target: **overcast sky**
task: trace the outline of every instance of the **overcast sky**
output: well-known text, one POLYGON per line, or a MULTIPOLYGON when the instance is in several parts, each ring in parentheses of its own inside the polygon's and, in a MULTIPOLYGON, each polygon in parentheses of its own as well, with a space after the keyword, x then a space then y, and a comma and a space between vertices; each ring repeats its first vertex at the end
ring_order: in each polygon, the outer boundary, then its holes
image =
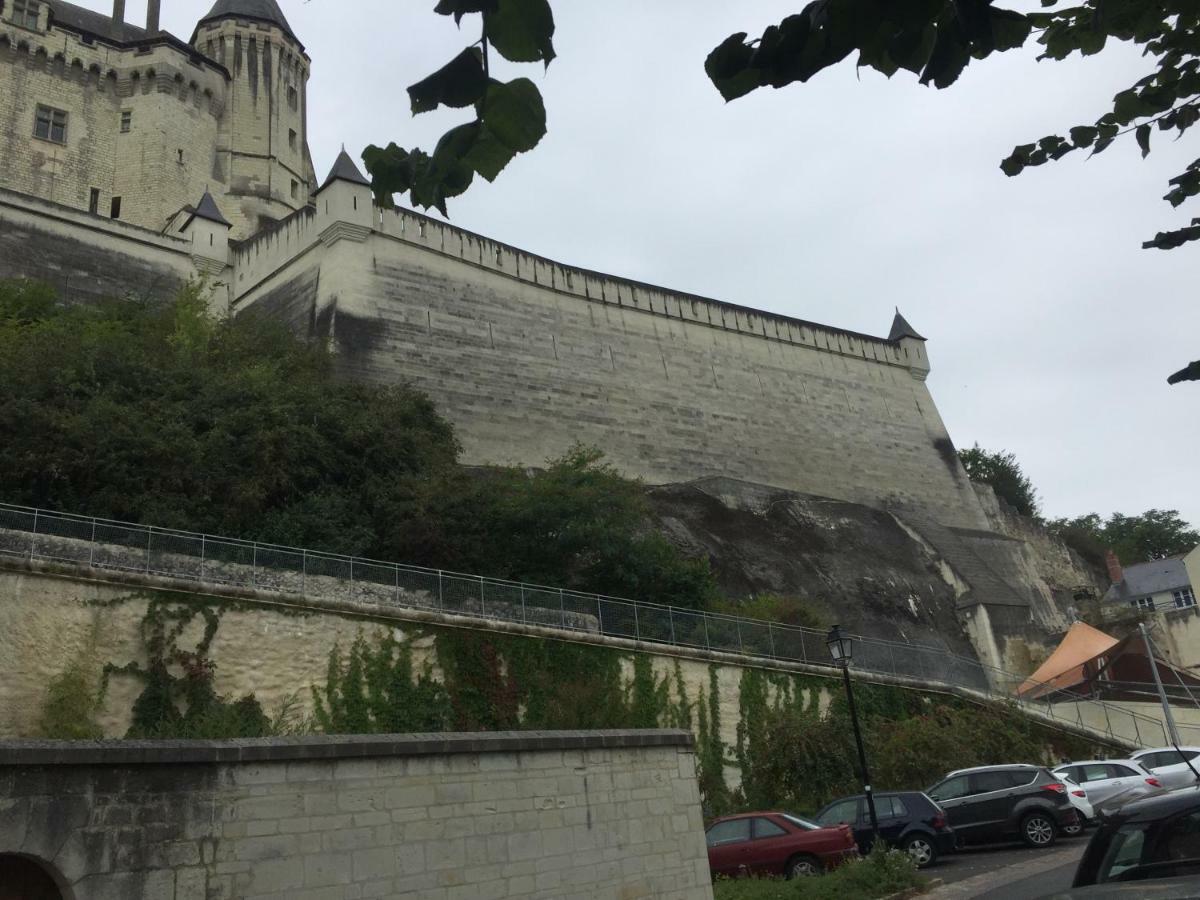
MULTIPOLYGON (((848 329, 886 336, 895 306, 929 339, 931 389, 956 445, 1011 450, 1036 485, 1048 516, 1172 507, 1200 526, 1200 383, 1167 386, 1165 376, 1200 355, 1200 306, 1195 296, 1200 244, 1169 252, 1141 250, 1141 241, 1200 214, 1200 204, 1174 212, 1161 198, 1171 177, 1200 153, 1195 137, 1175 144, 1155 133, 1153 154, 1144 163, 1131 141, 1088 161, 1080 154, 1009 180, 997 167, 1014 145, 1095 120, 1113 94, 1150 70, 1127 47, 1070 63, 1036 62, 1034 52, 1004 54, 971 66, 951 90, 924 88, 904 72, 891 80, 848 63, 809 82, 725 104, 702 72, 706 53, 731 32, 760 30, 804 6, 804 0, 760 0, 736 4, 714 0, 556 0, 558 58, 544 75, 538 66, 500 66, 499 77, 533 76, 547 99, 550 132, 539 148, 517 159, 493 186, 482 181, 449 206, 453 223, 568 263, 848 329)), ((405 87, 444 64, 476 35, 431 12, 434 0, 280 0, 294 30, 312 56, 308 134, 319 178, 324 176, 343 142, 356 158, 368 143, 431 147, 446 128, 467 118, 458 112, 411 117, 405 87)), ((163 26, 186 39, 212 0, 164 0, 163 26)), ((128 17, 137 22, 145 3, 130 0, 128 17)))

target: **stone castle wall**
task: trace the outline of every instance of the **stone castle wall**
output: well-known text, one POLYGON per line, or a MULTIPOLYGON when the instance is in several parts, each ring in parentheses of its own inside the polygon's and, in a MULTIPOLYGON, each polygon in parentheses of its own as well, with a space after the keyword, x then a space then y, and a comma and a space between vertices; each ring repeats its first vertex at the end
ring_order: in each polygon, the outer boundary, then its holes
POLYGON ((419 896, 425 900, 477 900, 508 897, 553 898, 557 900, 712 899, 691 736, 681 732, 638 731, 282 739, 218 742, 155 742, 88 745, 0 743, 0 873, 14 854, 36 863, 61 887, 63 897, 133 900, 277 900, 346 900, 365 897, 419 896))
POLYGON ((341 369, 351 377, 384 383, 407 382, 428 393, 456 427, 468 463, 539 465, 579 441, 600 446, 619 469, 657 484, 717 474, 876 506, 915 505, 950 524, 981 528, 986 522, 923 378, 929 366, 921 340, 886 341, 564 266, 411 213, 367 211, 355 239, 329 239, 336 208, 325 209, 323 191, 314 214, 237 249, 234 311, 287 309, 290 321, 306 321, 337 348, 341 369), (316 287, 307 312, 297 311, 293 286, 298 278, 316 287))
POLYGON ((207 61, 167 44, 144 48, 118 48, 95 41, 86 44, 77 34, 59 29, 48 32, 29 31, 0 21, 0 186, 80 210, 89 209, 92 188, 99 190, 98 215, 111 216, 113 197, 121 197, 120 220, 158 231, 186 204, 197 202, 208 185, 217 192, 226 180, 215 166, 215 152, 226 92, 224 72, 207 61), (35 112, 39 104, 68 113, 66 143, 57 143, 34 137, 35 112), (121 113, 131 113, 129 132, 121 132, 121 113))
POLYGON ((176 236, 163 235, 120 221, 112 221, 50 202, 0 189, 0 279, 32 279, 51 283, 69 302, 86 302, 128 296, 151 299, 173 296, 180 286, 196 274, 191 255, 192 243, 176 236))

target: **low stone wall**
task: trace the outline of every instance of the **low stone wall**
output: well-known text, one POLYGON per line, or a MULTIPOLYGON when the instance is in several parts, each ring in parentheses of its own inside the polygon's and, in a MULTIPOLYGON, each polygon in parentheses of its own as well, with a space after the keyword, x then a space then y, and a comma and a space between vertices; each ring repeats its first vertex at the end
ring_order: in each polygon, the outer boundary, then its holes
POLYGON ((42 743, 0 741, 0 871, 15 855, 35 861, 57 883, 62 900, 335 900, 370 897, 418 896, 426 900, 482 900, 505 897, 576 898, 711 898, 711 891, 691 736, 682 730, 463 734, 197 742, 42 743))

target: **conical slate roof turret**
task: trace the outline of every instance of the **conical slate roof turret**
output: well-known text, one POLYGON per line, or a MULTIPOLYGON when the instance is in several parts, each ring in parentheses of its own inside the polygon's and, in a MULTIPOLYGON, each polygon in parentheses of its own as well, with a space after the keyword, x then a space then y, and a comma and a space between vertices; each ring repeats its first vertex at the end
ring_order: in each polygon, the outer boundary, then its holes
POLYGON ((234 18, 249 19, 276 25, 299 43, 276 0, 217 0, 208 14, 201 19, 199 24, 223 18, 234 18))
POLYGON ((905 338, 912 338, 923 341, 928 340, 917 332, 900 313, 897 307, 889 337, 889 341, 896 341, 905 338))
POLYGON ((210 192, 206 190, 199 204, 191 210, 181 230, 185 230, 194 219, 200 218, 228 227, 232 227, 231 223, 223 216, 210 192))
POLYGON ((363 175, 353 160, 343 147, 327 177, 318 191, 323 190, 335 181, 341 180, 360 185, 370 186, 371 182, 363 175))

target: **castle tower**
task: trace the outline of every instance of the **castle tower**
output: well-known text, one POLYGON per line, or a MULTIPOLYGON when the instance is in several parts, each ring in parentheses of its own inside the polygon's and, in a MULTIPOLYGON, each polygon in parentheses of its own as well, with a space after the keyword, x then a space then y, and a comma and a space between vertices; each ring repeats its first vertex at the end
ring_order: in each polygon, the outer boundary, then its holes
POLYGON ((930 371, 930 365, 925 345, 927 340, 918 333, 904 317, 897 308, 888 340, 899 344, 899 351, 903 353, 905 361, 913 378, 924 382, 930 371))
POLYGON ((307 205, 316 183, 307 140, 307 85, 311 62, 275 0, 217 0, 208 14, 198 23, 191 45, 227 69, 231 79, 227 96, 223 128, 214 163, 213 180, 227 186, 224 207, 232 221, 234 238, 243 238, 307 205))

